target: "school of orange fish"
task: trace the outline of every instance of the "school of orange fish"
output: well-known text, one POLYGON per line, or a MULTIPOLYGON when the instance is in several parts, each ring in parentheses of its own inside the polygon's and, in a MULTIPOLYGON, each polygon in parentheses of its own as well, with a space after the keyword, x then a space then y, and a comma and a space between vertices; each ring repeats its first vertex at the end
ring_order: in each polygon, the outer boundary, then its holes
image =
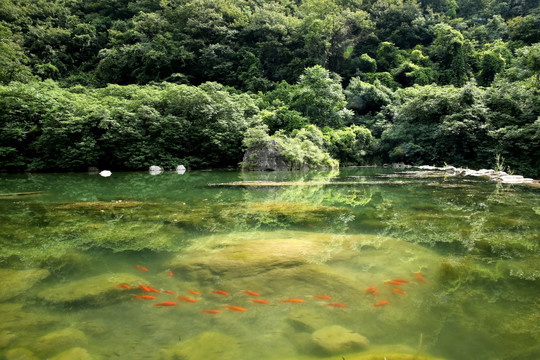
MULTIPOLYGON (((176 296, 175 292, 168 290, 158 290, 149 285, 139 285, 138 288, 146 293, 156 293, 156 295, 134 295, 133 300, 158 300, 157 294, 163 293, 176 296)), ((382 283, 385 285, 391 285, 394 293, 401 295, 408 295, 401 287, 412 282, 411 281, 397 278, 382 283)), ((244 290, 243 293, 250 297, 252 302, 258 304, 269 304, 270 301, 256 298, 253 297, 259 297, 261 294, 248 290, 244 290)), ((305 299, 294 298, 280 299, 278 303, 288 303, 297 304, 304 303, 305 299)), ((175 300, 191 303, 199 302, 196 298, 179 295, 175 300)), ((155 306, 160 306, 164 307, 177 305, 178 301, 163 301, 152 304, 155 306)), ((370 294, 377 297, 379 292, 375 285, 373 285, 364 290, 366 294, 370 294)), ((232 311, 243 312, 248 310, 243 307, 226 304, 225 308, 232 311)), ((345 308, 349 305, 337 302, 326 302, 325 304, 332 307, 341 308, 345 308)), ((321 300, 331 300, 333 297, 326 295, 314 295, 310 298, 321 300)), ((203 309, 200 313, 213 314, 218 314, 222 311, 218 309, 203 309)), ((414 276, 415 280, 422 283, 427 283, 420 272, 416 272, 414 276)), ((227 296, 231 294, 223 290, 213 290, 209 293, 217 295, 227 296)), ((384 306, 390 303, 388 300, 381 300, 372 305, 378 307, 384 306)), ((196 296, 201 296, 200 292, 189 289, 185 291, 196 296)), ((135 268, 142 271, 148 271, 148 268, 135 264, 135 268)), ((127 289, 132 289, 131 285, 123 284, 118 284, 118 286, 127 289)), ((169 277, 174 275, 172 271, 167 270, 169 277)))

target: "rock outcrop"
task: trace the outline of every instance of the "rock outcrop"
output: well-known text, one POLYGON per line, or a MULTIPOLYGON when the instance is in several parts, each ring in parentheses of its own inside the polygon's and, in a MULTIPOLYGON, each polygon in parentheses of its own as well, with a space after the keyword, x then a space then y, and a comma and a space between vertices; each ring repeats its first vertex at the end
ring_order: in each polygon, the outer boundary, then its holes
POLYGON ((261 171, 286 171, 291 169, 291 165, 278 149, 278 142, 275 140, 271 140, 266 143, 257 147, 248 149, 245 153, 243 158, 242 167, 243 170, 261 171))

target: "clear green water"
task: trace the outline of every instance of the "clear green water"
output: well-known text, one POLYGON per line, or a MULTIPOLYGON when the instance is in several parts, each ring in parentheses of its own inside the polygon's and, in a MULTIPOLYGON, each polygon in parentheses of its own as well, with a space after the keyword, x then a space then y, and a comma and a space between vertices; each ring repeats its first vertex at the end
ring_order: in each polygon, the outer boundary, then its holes
POLYGON ((243 173, 228 171, 169 173, 153 176, 146 173, 115 173, 109 178, 86 174, 0 175, 0 358, 17 359, 32 353, 35 358, 79 358, 108 359, 376 359, 420 359, 427 355, 447 359, 540 359, 540 190, 524 186, 503 185, 475 178, 455 178, 436 173, 371 168, 321 172, 293 173, 243 173), (341 348, 332 353, 324 350, 312 334, 334 324, 366 337, 371 344, 364 350, 341 348), (137 287, 140 283, 176 293, 146 293, 137 287), (256 291, 268 304, 255 304, 243 290, 256 291), (394 287, 383 282, 399 277, 412 282, 394 287), (153 306, 154 302, 177 301, 176 307, 153 306), (245 312, 230 311, 223 305, 244 306, 245 312), (144 294, 156 295, 156 300, 132 299, 144 294), (280 303, 280 299, 299 298, 303 303, 280 303), (175 300, 177 296, 196 298, 196 303, 175 300), (364 291, 371 286, 378 288, 378 296, 364 291), (118 288, 117 283, 131 283, 133 289, 118 288), (200 313, 209 309, 220 309, 220 314, 200 313), (212 290, 226 290, 230 295, 212 294, 212 290), (348 307, 332 307, 327 302, 343 303, 348 307), (64 351, 79 346, 78 355, 64 351), (317 299, 313 295, 331 296, 331 300, 317 299), (389 302, 383 306, 372 306, 383 299, 389 302), (419 271, 427 283, 414 278, 419 271), (149 271, 136 270, 135 265, 145 266, 149 271), (196 290, 202 295, 191 295, 187 290, 196 290), (400 287, 406 295, 391 290, 400 287), (253 181, 274 182, 255 185, 253 181))

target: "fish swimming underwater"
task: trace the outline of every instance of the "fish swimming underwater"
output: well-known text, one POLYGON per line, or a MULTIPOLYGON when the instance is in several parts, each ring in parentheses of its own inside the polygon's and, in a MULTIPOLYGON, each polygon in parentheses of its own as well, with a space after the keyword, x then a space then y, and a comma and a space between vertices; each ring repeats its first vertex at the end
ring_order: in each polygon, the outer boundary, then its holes
POLYGON ((290 299, 286 299, 280 300, 280 303, 304 303, 305 301, 301 299, 293 298, 288 298, 290 299))
POLYGON ((175 293, 175 292, 167 290, 164 290, 163 293, 165 293, 174 295, 175 293))
POLYGON ((367 293, 371 293, 377 296, 378 295, 378 291, 375 286, 370 286, 369 288, 365 289, 366 294, 367 293))
POLYGON ((178 304, 175 302, 169 301, 167 302, 163 302, 152 304, 155 306, 174 306, 178 304))
POLYGON ((201 313, 216 314, 221 313, 221 310, 202 310, 201 313))
POLYGON ((422 276, 420 272, 416 272, 415 274, 415 278, 421 282, 423 283, 427 283, 425 279, 422 276))
POLYGON ((183 296, 178 296, 177 298, 178 300, 182 300, 187 302, 191 302, 193 303, 198 301, 198 300, 191 298, 183 296))
POLYGON ((211 293, 216 294, 225 295, 229 295, 229 293, 225 291, 219 290, 212 290, 211 293))
POLYGON ((343 308, 348 307, 348 306, 342 303, 327 303, 326 305, 330 306, 343 308))
POLYGON ((262 304, 268 304, 269 302, 270 301, 259 299, 251 299, 252 302, 262 304))
POLYGON ((126 284, 117 284, 118 287, 126 288, 127 289, 131 289, 131 286, 130 286, 126 284))
POLYGON ((386 300, 382 300, 384 301, 381 301, 377 303, 376 303, 373 305, 377 307, 379 306, 383 306, 388 304, 389 302, 386 300))
POLYGON ((311 297, 313 298, 320 299, 324 299, 328 300, 331 299, 331 296, 321 295, 315 295, 311 297))
POLYGON ((187 290, 187 292, 188 292, 195 295, 200 295, 200 292, 195 291, 191 290, 187 290))
POLYGON ((393 290, 392 288, 393 292, 404 295, 406 295, 406 292, 399 288, 393 288, 393 290))
POLYGON ((156 296, 146 295, 138 295, 137 297, 137 295, 132 298, 134 299, 142 299, 149 300, 158 298, 156 296))
POLYGON ((253 292, 248 290, 244 290, 243 292, 248 295, 253 296, 260 296, 260 294, 258 293, 253 292))
POLYGON ((138 265, 135 265, 134 268, 144 271, 148 271, 148 268, 138 265))
POLYGON ((229 305, 225 305, 225 307, 229 309, 229 310, 243 312, 248 310, 242 307, 229 305))

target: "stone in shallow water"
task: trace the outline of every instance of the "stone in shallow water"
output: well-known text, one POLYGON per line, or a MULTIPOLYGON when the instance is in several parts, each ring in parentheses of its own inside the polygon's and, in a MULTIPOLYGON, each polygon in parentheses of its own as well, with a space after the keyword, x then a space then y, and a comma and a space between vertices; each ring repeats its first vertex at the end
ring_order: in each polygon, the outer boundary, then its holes
POLYGON ((51 360, 92 360, 93 358, 87 351, 87 350, 79 347, 75 347, 65 351, 51 358, 51 360))
POLYGON ((38 360, 38 356, 37 358, 30 350, 22 348, 13 348, 15 349, 10 349, 5 355, 5 359, 8 360, 38 360))
POLYGON ((26 312, 22 310, 23 304, 0 304, 0 313, 2 316, 0 323, 0 329, 5 330, 29 332, 29 331, 39 329, 39 328, 48 326, 60 320, 57 316, 50 315, 46 313, 30 312, 26 312))
POLYGON ((316 331, 312 334, 312 340, 315 346, 328 354, 341 354, 366 349, 369 345, 369 340, 365 337, 341 326, 337 325, 332 325, 316 331))
POLYGON ((327 320, 323 318, 320 312, 317 312, 313 310, 304 309, 300 309, 290 313, 287 317, 287 321, 298 331, 312 332, 323 327, 327 324, 327 320))
POLYGON ((17 296, 23 293, 32 287, 36 283, 50 275, 49 271, 44 269, 15 270, 11 269, 0 269, 0 301, 8 300, 17 296))
POLYGON ((73 328, 67 328, 52 332, 43 336, 37 340, 33 347, 36 352, 43 355, 48 356, 73 347, 83 345, 88 342, 86 335, 80 330, 73 328))
POLYGON ((239 358, 241 354, 240 348, 237 341, 232 337, 216 332, 205 332, 177 344, 164 350, 160 351, 158 359, 163 360, 188 360, 217 359, 226 360, 239 358))
POLYGON ((322 263, 332 260, 345 260, 355 255, 353 239, 327 234, 321 234, 306 232, 284 232, 269 233, 260 232, 248 233, 237 233, 228 235, 209 237, 198 239, 194 245, 181 252, 166 265, 171 268, 182 272, 188 276, 193 275, 200 275, 200 272, 204 272, 208 275, 218 275, 222 277, 242 277, 248 274, 253 275, 277 268, 288 268, 310 263, 322 263))
POLYGON ((141 277, 126 273, 108 273, 52 287, 38 293, 38 297, 49 302, 57 304, 82 303, 97 305, 101 305, 118 301, 129 298, 129 290, 119 287, 118 284, 126 284, 136 288, 138 285, 146 283, 141 277))

